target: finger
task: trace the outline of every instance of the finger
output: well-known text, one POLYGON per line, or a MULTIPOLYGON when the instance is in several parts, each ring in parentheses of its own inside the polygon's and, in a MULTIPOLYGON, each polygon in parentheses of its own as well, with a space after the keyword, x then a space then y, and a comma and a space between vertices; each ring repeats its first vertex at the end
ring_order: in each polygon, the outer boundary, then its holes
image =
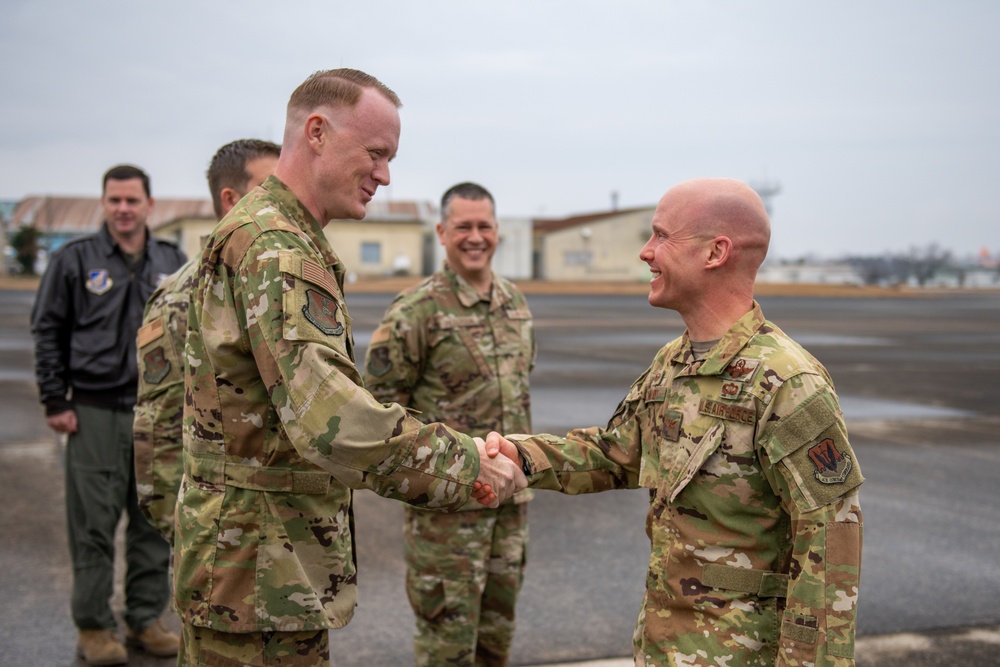
POLYGON ((501 442, 503 439, 501 435, 495 431, 491 431, 486 438, 485 446, 487 454, 491 458, 495 458, 501 451, 501 442))

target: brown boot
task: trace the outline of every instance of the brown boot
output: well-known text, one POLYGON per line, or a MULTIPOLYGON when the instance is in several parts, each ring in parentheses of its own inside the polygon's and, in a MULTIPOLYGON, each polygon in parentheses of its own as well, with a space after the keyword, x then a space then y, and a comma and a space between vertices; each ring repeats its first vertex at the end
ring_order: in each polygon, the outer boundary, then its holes
POLYGON ((128 655, 125 647, 116 637, 114 631, 106 629, 98 630, 80 630, 79 635, 77 649, 79 655, 89 665, 99 666, 120 665, 125 664, 128 660, 128 655))
POLYGON ((129 629, 127 635, 129 642, 140 647, 150 655, 158 657, 168 657, 177 655, 180 643, 180 637, 166 628, 161 620, 157 620, 138 633, 129 629))

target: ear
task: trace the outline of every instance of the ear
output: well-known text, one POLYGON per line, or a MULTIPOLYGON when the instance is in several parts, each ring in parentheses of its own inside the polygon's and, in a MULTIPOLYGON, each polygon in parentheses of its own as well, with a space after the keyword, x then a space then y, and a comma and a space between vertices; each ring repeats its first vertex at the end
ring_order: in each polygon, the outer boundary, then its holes
POLYGON ((228 211, 237 204, 242 197, 234 188, 224 187, 220 193, 220 199, 223 211, 228 211))
POLYGON ((314 152, 320 152, 323 143, 329 140, 328 133, 329 127, 327 119, 322 115, 318 113, 313 113, 308 116, 304 125, 304 130, 307 143, 314 152))
POLYGON ((733 247, 733 243, 729 237, 725 236, 717 236, 708 243, 708 250, 705 267, 708 269, 714 269, 723 266, 731 258, 733 247))
POLYGON ((439 242, 441 245, 445 245, 444 238, 444 228, 441 222, 436 224, 436 230, 439 242))

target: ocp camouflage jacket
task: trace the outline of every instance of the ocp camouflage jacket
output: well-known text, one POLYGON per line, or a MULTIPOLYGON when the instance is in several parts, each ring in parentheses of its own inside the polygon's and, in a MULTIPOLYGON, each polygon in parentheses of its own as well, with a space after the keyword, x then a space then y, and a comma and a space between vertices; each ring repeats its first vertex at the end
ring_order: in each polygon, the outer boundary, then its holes
POLYGON ((582 494, 612 488, 648 488, 652 494, 646 525, 652 545, 645 594, 634 637, 637 665, 748 666, 852 666, 860 569, 862 522, 856 491, 863 480, 829 376, 820 363, 763 316, 756 303, 753 310, 736 323, 703 359, 696 359, 686 334, 665 346, 632 387, 606 428, 576 429, 563 438, 549 435, 514 437, 531 468, 531 486, 582 494))
POLYGON ((273 176, 242 200, 214 231, 202 256, 197 293, 190 312, 185 364, 184 477, 178 502, 175 598, 183 621, 225 632, 290 631, 341 627, 350 620, 357 600, 351 528, 351 488, 368 488, 384 496, 430 507, 455 508, 467 502, 479 465, 474 441, 439 424, 423 425, 397 405, 383 406, 364 389, 354 362, 351 323, 342 292, 343 268, 316 221, 288 188, 273 176))

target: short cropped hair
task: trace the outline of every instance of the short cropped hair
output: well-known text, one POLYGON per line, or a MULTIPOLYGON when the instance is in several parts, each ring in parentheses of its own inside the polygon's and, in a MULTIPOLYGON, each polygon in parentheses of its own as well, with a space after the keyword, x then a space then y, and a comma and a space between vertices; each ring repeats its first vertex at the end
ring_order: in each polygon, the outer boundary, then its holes
POLYGON ((360 99, 364 89, 375 88, 397 108, 402 106, 400 99, 394 92, 374 77, 364 72, 348 68, 340 68, 315 72, 296 88, 289 99, 288 110, 312 111, 318 107, 326 105, 344 105, 348 107, 354 107, 360 99))
POLYGON ((150 177, 142 169, 136 166, 128 164, 121 164, 111 168, 104 174, 102 182, 102 195, 105 192, 108 180, 114 180, 121 181, 135 179, 140 179, 147 198, 151 197, 150 177))
POLYGON ((495 202, 493 197, 487 189, 480 185, 472 182, 462 182, 451 187, 442 195, 440 209, 442 222, 448 218, 450 203, 455 197, 468 200, 482 200, 484 199, 489 200, 495 216, 495 202))
POLYGON ((251 176, 247 170, 247 165, 254 160, 263 157, 279 157, 281 146, 269 141, 254 139, 240 139, 222 146, 213 156, 206 174, 216 217, 222 219, 222 207, 221 194, 223 189, 231 188, 245 195, 243 189, 251 176))

